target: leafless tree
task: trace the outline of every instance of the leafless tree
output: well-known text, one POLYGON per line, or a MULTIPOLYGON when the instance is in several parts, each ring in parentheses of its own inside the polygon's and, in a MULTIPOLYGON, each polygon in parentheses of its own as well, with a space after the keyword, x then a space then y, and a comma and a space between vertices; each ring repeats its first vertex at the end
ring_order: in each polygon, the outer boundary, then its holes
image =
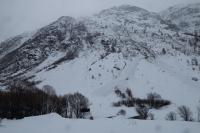
POLYGON ((172 111, 168 113, 166 117, 166 120, 173 121, 177 119, 176 117, 177 117, 175 112, 172 111))
POLYGON ((198 106, 197 109, 197 121, 200 122, 200 106, 198 106))
POLYGON ((189 108, 190 107, 188 107, 184 105, 183 105, 179 107, 178 108, 178 113, 181 118, 185 121, 193 121, 192 114, 192 113, 189 108))
POLYGON ((48 85, 44 85, 42 89, 45 93, 51 96, 52 96, 56 95, 56 91, 55 90, 52 86, 48 85))
POLYGON ((155 93, 148 93, 147 95, 147 99, 150 100, 158 100, 162 99, 160 95, 154 92, 155 93))

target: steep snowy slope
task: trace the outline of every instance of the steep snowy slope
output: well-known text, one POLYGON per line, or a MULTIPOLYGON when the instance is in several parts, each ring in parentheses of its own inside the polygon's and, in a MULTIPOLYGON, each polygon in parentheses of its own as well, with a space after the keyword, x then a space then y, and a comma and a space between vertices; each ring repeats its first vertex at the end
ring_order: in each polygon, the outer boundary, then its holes
POLYGON ((126 118, 136 115, 134 109, 130 108, 113 108, 112 103, 118 99, 114 93, 115 88, 118 87, 123 91, 127 88, 131 89, 136 97, 145 98, 148 93, 152 92, 156 92, 161 95, 165 99, 170 100, 173 104, 161 111, 156 110, 152 110, 152 113, 155 113, 155 118, 164 120, 166 115, 170 111, 176 111, 176 107, 182 105, 186 105, 190 107, 193 111, 196 111, 196 107, 199 103, 199 91, 200 81, 193 81, 192 78, 193 77, 200 79, 200 74, 199 70, 192 70, 190 63, 188 65, 187 62, 191 58, 183 55, 176 57, 170 55, 162 56, 153 61, 153 63, 146 60, 141 56, 129 58, 124 58, 122 54, 111 54, 103 59, 100 58, 100 54, 92 52, 94 53, 88 53, 81 57, 65 63, 52 70, 48 71, 44 70, 38 73, 35 79, 43 81, 39 86, 41 87, 46 84, 51 85, 56 89, 58 94, 71 93, 76 92, 80 92, 87 96, 90 99, 92 112, 95 118, 99 118, 111 116, 116 115, 120 109, 124 109, 128 112, 126 118))
MULTIPOLYGON (((85 31, 84 26, 82 29, 82 25, 76 22, 76 20, 70 17, 61 17, 56 21, 47 26, 42 28, 35 33, 31 38, 26 41, 18 48, 10 52, 0 59, 0 79, 3 79, 9 77, 9 78, 14 76, 11 75, 15 73, 20 73, 22 74, 30 70, 41 63, 47 59, 49 55, 59 52, 65 52, 69 59, 70 58, 75 58, 72 56, 76 56, 76 52, 82 47, 82 41, 83 41, 82 37, 85 31)), ((7 45, 6 41, 4 45, 7 45)))
POLYGON ((115 50, 123 53, 127 56, 133 56, 139 53, 143 55, 154 56, 157 54, 161 53, 163 47, 170 52, 175 52, 171 48, 174 43, 178 48, 180 44, 185 42, 180 42, 180 39, 176 35, 175 29, 171 27, 171 23, 166 23, 162 20, 158 14, 149 12, 149 11, 133 6, 127 5, 123 5, 123 6, 111 8, 103 11, 93 17, 89 18, 85 23, 91 33, 102 33, 99 39, 109 43, 109 44, 114 45, 117 49, 115 50))
POLYGON ((179 5, 171 7, 166 10, 162 12, 161 11, 161 15, 164 19, 172 22, 179 26, 180 30, 182 30, 190 33, 195 31, 195 30, 199 31, 200 29, 200 3, 193 3, 195 4, 186 5, 188 4, 179 5))
POLYGON ((21 46, 24 42, 28 40, 34 33, 25 33, 21 35, 19 35, 17 36, 9 39, 1 43, 0 44, 0 58, 1 58, 5 55, 21 46))

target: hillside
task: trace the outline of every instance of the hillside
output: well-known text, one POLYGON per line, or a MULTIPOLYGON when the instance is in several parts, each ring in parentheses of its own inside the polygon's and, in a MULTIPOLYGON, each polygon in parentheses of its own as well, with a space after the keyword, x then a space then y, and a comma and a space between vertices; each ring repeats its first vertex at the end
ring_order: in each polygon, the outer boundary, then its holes
POLYGON ((52 127, 56 125, 52 132, 59 130, 73 132, 79 132, 79 129, 75 129, 75 124, 81 125, 80 128, 86 127, 85 131, 90 132, 97 131, 93 128, 98 126, 99 132, 131 132, 135 130, 139 132, 144 132, 144 130, 149 130, 149 132, 189 132, 196 133, 199 129, 198 123, 194 123, 179 122, 183 119, 177 116, 177 122, 165 122, 166 116, 171 111, 177 112, 177 108, 183 104, 190 108, 194 121, 197 121, 197 108, 200 104, 200 40, 198 36, 185 34, 185 32, 194 33, 194 29, 198 29, 199 12, 200 8, 199 4, 194 5, 180 6, 172 7, 160 13, 154 13, 138 7, 128 5, 124 5, 104 10, 99 13, 89 17, 81 18, 76 19, 68 16, 64 16, 52 23, 40 29, 28 37, 18 36, 5 41, 0 44, 0 88, 4 88, 11 81, 28 79, 31 81, 38 81, 37 87, 42 88, 45 84, 54 87, 58 95, 62 95, 68 93, 80 92, 90 100, 90 111, 95 121, 83 120, 70 120, 61 118, 55 114, 27 118, 15 121, 3 120, 3 124, 6 128, 0 127, 0 131, 10 132, 18 127, 18 132, 22 131, 19 127, 27 124, 26 131, 31 124, 37 127, 42 126, 43 132, 47 132, 46 127, 52 127), (153 114, 155 121, 150 121, 130 120, 129 118, 138 115, 134 107, 129 107, 123 106, 117 107, 113 107, 113 103, 121 99, 115 93, 116 88, 123 92, 128 88, 133 92, 133 96, 137 98, 147 98, 148 93, 155 93, 160 95, 162 99, 170 100, 171 104, 159 109, 152 108, 148 111, 153 114), (182 27, 182 20, 187 21, 189 27, 182 27), (119 115, 119 110, 125 110, 126 115, 119 115), (143 129, 144 125, 149 129, 143 129), (49 124, 46 122, 52 120, 49 124), (42 124, 37 126, 41 122, 42 124))
POLYGON ((189 32, 190 33, 195 31, 195 30, 199 31, 200 29, 200 3, 196 3, 192 4, 185 4, 174 6, 169 8, 164 11, 161 12, 161 17, 162 15, 163 19, 170 21, 175 24, 182 30, 185 32, 189 32))

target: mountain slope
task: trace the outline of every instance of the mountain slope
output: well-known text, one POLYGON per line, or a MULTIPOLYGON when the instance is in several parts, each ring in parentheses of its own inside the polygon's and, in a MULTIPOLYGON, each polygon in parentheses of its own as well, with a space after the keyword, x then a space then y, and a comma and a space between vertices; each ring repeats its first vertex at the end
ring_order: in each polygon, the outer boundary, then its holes
POLYGON ((150 110, 155 114, 155 118, 161 120, 165 119, 165 115, 170 111, 175 111, 179 105, 185 104, 195 111, 199 98, 200 75, 199 66, 200 57, 194 51, 194 47, 188 43, 193 37, 183 34, 179 27, 171 22, 164 20, 159 14, 153 13, 135 6, 123 5, 123 6, 111 8, 103 11, 91 17, 75 19, 70 17, 62 17, 49 25, 38 30, 33 36, 11 52, 0 59, 0 80, 7 81, 17 78, 30 77, 35 77, 31 80, 42 81, 38 86, 42 88, 43 85, 49 84, 55 88, 58 94, 72 93, 77 91, 82 93, 90 99, 91 103, 91 111, 94 117, 99 119, 116 115, 120 109, 126 109, 127 115, 123 118, 129 118, 136 114, 135 109, 122 107, 114 108, 111 104, 118 99, 114 92, 116 87, 124 91, 129 87, 133 92, 135 97, 145 98, 148 93, 153 92, 159 93, 163 98, 171 101, 172 105, 160 110, 150 110), (196 81, 193 80, 195 77, 196 81))
POLYGON ((166 10, 162 12, 161 13, 161 17, 162 15, 163 19, 170 21, 175 24, 178 25, 179 28, 184 31, 187 32, 191 33, 195 31, 195 30, 199 31, 200 29, 200 3, 193 3, 195 4, 183 5, 179 5, 171 7, 166 10))
MULTIPOLYGON (((186 51, 185 47, 187 44, 187 36, 183 35, 177 35, 177 28, 172 24, 163 20, 159 15, 134 6, 124 5, 123 6, 111 8, 103 11, 98 14, 88 18, 80 19, 76 20, 70 17, 62 17, 53 23, 38 30, 31 38, 20 45, 20 47, 14 50, 0 59, 1 66, 0 67, 0 78, 13 78, 13 74, 19 76, 31 70, 43 62, 52 54, 66 53, 66 55, 53 64, 58 64, 64 60, 72 59, 78 56, 79 51, 90 49, 101 51, 103 57, 111 53, 122 53, 124 57, 127 57, 140 55, 144 56, 148 60, 152 60, 156 58, 156 56, 162 53, 164 48, 167 53, 176 54, 177 49, 182 52, 186 51)), ((55 68, 55 65, 51 66, 55 68)))
MULTIPOLYGON (((61 18, 49 25, 37 31, 30 39, 26 41, 18 48, 9 53, 2 58, 0 60, 1 64, 0 69, 1 77, 12 77, 12 73, 13 74, 17 72, 23 73, 33 68, 43 62, 49 55, 57 52, 58 51, 65 51, 66 55, 71 52, 75 55, 76 50, 77 50, 82 47, 82 42, 81 44, 82 39, 80 39, 85 29, 80 26, 83 26, 78 23, 76 23, 75 19, 74 19, 70 17, 61 17, 61 18)), ((72 56, 74 55, 69 55, 72 56)))
POLYGON ((24 42, 28 40, 33 34, 34 33, 25 33, 21 35, 19 35, 14 37, 4 41, 5 42, 0 43, 0 58, 1 58, 5 55, 21 46, 24 42))

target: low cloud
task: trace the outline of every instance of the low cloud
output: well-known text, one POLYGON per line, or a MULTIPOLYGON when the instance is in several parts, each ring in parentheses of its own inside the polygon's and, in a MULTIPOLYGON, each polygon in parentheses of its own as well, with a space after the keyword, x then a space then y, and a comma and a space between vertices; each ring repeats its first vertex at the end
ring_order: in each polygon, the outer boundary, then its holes
POLYGON ((187 3, 197 2, 200 0, 1 0, 0 3, 0 41, 12 36, 22 33, 26 31, 31 31, 41 27, 55 20, 61 16, 71 16, 76 17, 85 16, 89 16, 98 12, 103 9, 124 4, 129 4, 141 7, 150 11, 157 12, 165 9, 171 6, 176 4, 187 3))

